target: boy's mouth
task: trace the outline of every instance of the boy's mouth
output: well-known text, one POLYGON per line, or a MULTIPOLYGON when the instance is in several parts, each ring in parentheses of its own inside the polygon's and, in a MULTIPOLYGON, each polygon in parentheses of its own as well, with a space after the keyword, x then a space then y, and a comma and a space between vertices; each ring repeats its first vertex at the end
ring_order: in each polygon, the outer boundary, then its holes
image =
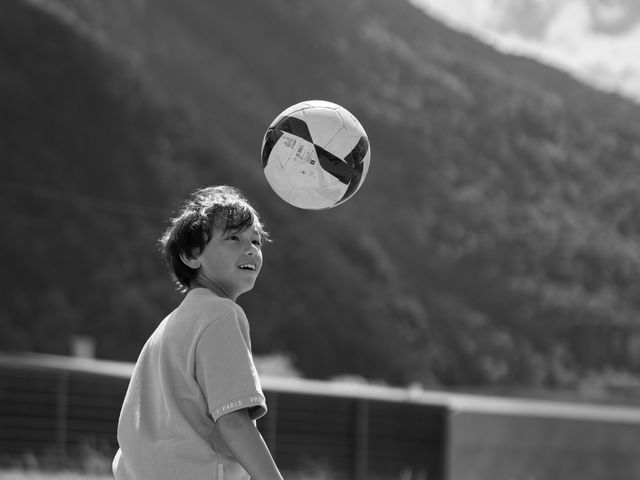
POLYGON ((256 271, 256 265, 252 264, 240 264, 238 268, 242 270, 255 271, 256 271))

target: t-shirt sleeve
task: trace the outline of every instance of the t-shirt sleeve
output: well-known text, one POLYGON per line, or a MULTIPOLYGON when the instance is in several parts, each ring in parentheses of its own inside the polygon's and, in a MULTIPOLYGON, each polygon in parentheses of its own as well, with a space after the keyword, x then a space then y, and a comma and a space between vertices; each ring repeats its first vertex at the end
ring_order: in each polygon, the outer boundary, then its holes
POLYGON ((252 356, 248 340, 243 334, 239 324, 238 314, 234 312, 228 312, 209 325, 202 333, 196 346, 195 354, 196 370, 196 379, 205 395, 210 414, 215 421, 225 414, 242 409, 247 408, 252 419, 257 419, 266 413, 266 404, 252 356))

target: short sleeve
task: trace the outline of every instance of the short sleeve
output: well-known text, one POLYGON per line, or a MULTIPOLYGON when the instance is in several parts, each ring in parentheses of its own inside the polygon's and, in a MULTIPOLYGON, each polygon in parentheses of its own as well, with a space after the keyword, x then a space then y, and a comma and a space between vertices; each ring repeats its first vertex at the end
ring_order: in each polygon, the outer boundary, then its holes
POLYGON ((244 336, 239 321, 239 313, 231 311, 218 318, 203 331, 196 346, 195 356, 196 368, 196 379, 205 396, 209 411, 215 422, 226 413, 247 408, 252 419, 257 419, 266 413, 266 404, 252 356, 247 332, 244 336))

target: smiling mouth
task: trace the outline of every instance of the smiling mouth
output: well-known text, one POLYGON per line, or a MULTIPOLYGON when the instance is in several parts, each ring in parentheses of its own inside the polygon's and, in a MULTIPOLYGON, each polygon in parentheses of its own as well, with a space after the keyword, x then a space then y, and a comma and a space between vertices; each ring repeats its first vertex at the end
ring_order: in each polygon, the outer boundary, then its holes
POLYGON ((239 269, 249 271, 256 271, 256 265, 252 264, 243 264, 238 267, 239 269))

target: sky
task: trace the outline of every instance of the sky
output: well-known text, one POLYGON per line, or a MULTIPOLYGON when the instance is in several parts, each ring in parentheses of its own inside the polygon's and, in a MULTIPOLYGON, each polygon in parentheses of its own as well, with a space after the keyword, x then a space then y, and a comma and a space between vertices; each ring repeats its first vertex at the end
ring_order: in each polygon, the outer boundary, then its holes
POLYGON ((640 103, 640 0, 408 0, 451 27, 473 34, 501 51, 532 56, 543 62, 565 70, 596 87, 616 91, 640 103))

